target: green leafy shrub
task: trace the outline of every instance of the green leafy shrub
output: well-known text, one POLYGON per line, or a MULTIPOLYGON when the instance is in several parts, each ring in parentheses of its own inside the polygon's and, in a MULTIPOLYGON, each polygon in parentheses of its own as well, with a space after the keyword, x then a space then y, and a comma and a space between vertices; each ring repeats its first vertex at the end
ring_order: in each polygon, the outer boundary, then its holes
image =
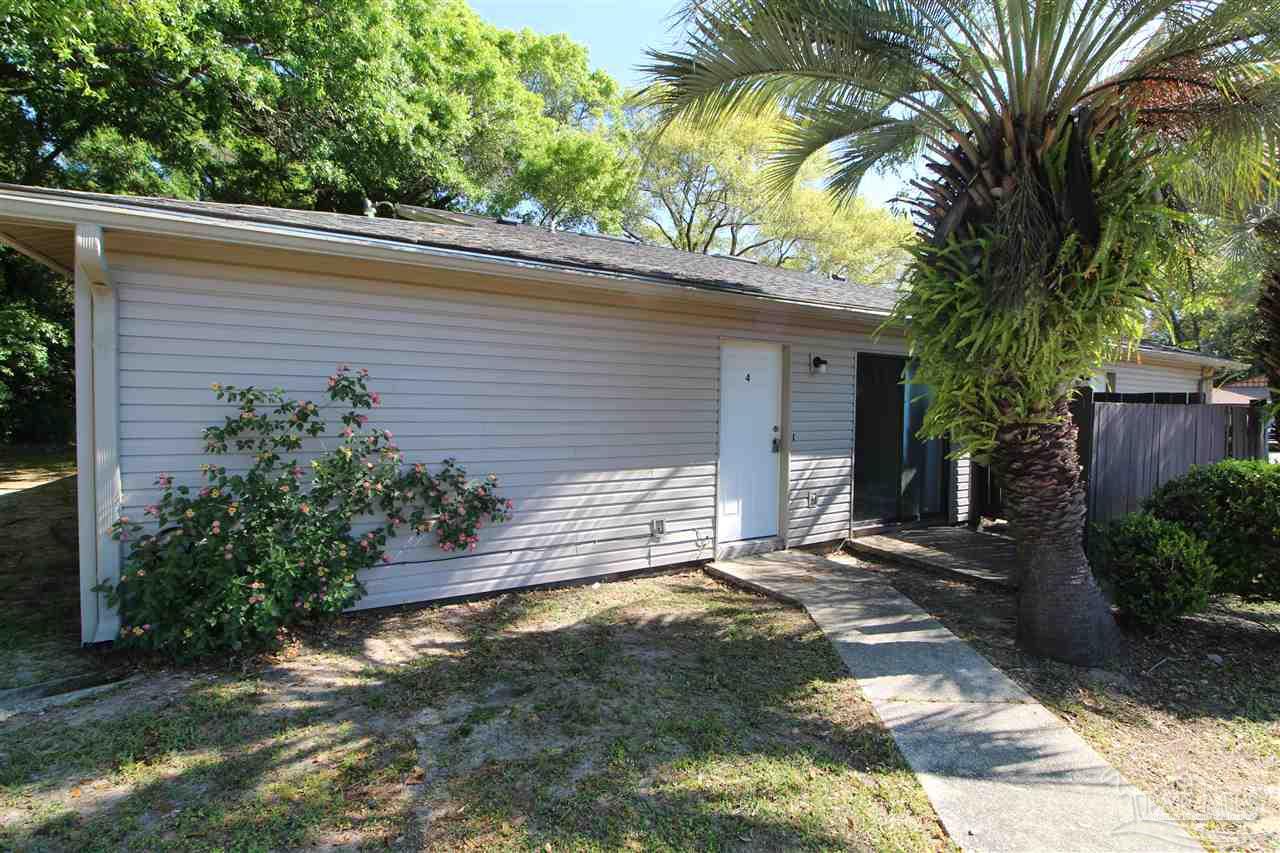
POLYGON ((1178 523, 1208 544, 1212 556, 1220 572, 1214 592, 1237 595, 1254 600, 1280 600, 1280 467, 1261 460, 1227 460, 1211 465, 1194 467, 1185 475, 1163 484, 1144 502, 1144 509, 1156 517, 1178 523))
POLYGON ((17 301, 9 304, 0 304, 0 442, 60 444, 74 437, 73 394, 73 348, 67 321, 32 301, 17 301))
POLYGON ((1202 610, 1207 606, 1217 570, 1208 552, 1208 545, 1175 523, 1159 519, 1145 513, 1134 513, 1101 528, 1091 538, 1091 561, 1095 574, 1110 586, 1115 604, 1126 614, 1145 625, 1158 625, 1170 622, 1184 615, 1202 610))
POLYGON ((328 396, 342 411, 338 437, 329 439, 322 409, 313 402, 286 399, 282 392, 213 384, 216 397, 236 406, 237 413, 204 433, 207 452, 216 456, 233 453, 252 457, 247 473, 230 473, 225 466, 202 464, 203 486, 193 490, 162 473, 156 481, 163 491, 158 503, 146 508, 146 524, 123 515, 113 526, 113 538, 130 545, 119 582, 100 586, 121 615, 120 645, 168 652, 181 659, 258 644, 272 639, 281 628, 311 615, 342 612, 365 593, 359 574, 379 562, 394 562, 388 547, 398 535, 433 536, 444 551, 475 550, 482 526, 507 520, 513 504, 498 495, 496 474, 480 482, 469 481, 453 460, 446 460, 434 475, 423 463, 407 465, 390 432, 368 428, 367 410, 379 404, 379 394, 367 388, 367 371, 352 372, 344 365, 329 379, 328 396), (297 457, 305 445, 321 448, 306 468, 297 457))

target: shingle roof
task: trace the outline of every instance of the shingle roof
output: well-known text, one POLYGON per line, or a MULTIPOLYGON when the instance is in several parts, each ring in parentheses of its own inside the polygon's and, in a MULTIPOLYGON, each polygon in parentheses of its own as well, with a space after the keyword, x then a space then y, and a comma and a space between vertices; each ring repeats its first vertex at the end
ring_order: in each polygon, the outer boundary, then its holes
POLYGON ((815 274, 777 268, 720 256, 696 254, 614 238, 556 231, 522 224, 504 224, 478 217, 466 217, 466 224, 446 224, 259 206, 92 193, 2 184, 0 188, 98 203, 159 210, 359 236, 549 264, 567 268, 641 276, 699 288, 881 314, 892 310, 898 294, 892 289, 831 280, 815 274))

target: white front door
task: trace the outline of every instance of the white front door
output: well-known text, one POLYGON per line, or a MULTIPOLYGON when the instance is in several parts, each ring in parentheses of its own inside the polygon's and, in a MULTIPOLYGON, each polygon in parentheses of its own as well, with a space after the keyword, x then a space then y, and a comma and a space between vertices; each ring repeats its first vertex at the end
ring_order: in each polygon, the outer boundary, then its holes
POLYGON ((723 342, 721 350, 720 401, 720 442, 718 488, 718 542, 723 543, 777 535, 780 502, 781 393, 782 351, 779 345, 761 343, 723 342))

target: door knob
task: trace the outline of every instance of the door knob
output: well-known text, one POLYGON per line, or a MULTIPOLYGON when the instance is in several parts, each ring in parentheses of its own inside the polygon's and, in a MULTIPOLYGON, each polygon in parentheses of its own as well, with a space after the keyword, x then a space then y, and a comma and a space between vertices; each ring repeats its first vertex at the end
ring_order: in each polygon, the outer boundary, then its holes
POLYGON ((777 436, 772 439, 772 453, 780 453, 780 440, 777 436))

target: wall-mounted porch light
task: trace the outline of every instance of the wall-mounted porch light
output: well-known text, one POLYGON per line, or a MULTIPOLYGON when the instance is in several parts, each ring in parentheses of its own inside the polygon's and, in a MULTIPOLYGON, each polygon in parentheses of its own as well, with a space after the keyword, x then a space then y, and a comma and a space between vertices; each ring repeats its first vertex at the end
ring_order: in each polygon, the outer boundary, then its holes
POLYGON ((819 356, 813 355, 810 364, 810 374, 823 374, 827 373, 829 361, 819 356))

